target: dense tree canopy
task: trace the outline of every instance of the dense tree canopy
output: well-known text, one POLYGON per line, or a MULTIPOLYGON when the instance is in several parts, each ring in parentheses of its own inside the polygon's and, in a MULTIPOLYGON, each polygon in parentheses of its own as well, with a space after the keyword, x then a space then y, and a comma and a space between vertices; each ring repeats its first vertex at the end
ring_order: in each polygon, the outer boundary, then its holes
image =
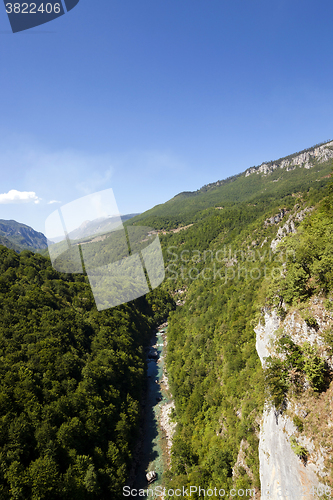
POLYGON ((164 317, 173 306, 172 301, 163 291, 157 290, 131 303, 101 312, 97 311, 85 275, 61 275, 52 268, 49 260, 25 250, 19 255, 4 247, 0 247, 0 304, 1 312, 0 341, 0 499, 50 499, 69 500, 122 498, 121 489, 126 480, 137 433, 140 410, 139 402, 145 377, 144 346, 154 325, 164 317))
MULTIPOLYGON (((206 187, 197 193, 184 193, 168 202, 169 214, 160 205, 144 216, 129 221, 128 225, 142 221, 166 233, 160 235, 166 267, 166 279, 159 288, 132 302, 98 313, 86 276, 59 273, 52 267, 49 259, 27 251, 18 253, 0 245, 0 500, 67 500, 120 499, 128 474, 138 430, 141 397, 145 379, 144 349, 153 328, 169 314, 167 369, 176 407, 174 417, 178 423, 173 443, 171 469, 167 474, 167 483, 171 488, 195 485, 205 488, 259 488, 258 428, 267 386, 276 405, 280 405, 291 383, 290 370, 295 369, 309 380, 315 390, 320 391, 324 385, 322 359, 310 345, 299 347, 286 337, 280 345, 286 361, 271 358, 264 374, 256 352, 254 328, 263 308, 304 303, 317 292, 326 296, 329 308, 332 301, 333 235, 331 194, 324 190, 327 175, 319 178, 316 170, 297 169, 291 172, 275 170, 268 179, 260 175, 238 176, 219 186, 206 187), (309 206, 316 208, 310 217, 297 227, 296 235, 286 237, 274 255, 269 242, 276 236, 277 225, 264 222, 281 211, 292 213, 309 206), (235 466, 241 442, 246 443, 245 456, 246 469, 235 466), (176 311, 169 292, 182 304, 176 311), (177 233, 169 230, 186 224, 191 226, 177 233)), ((105 259, 108 250, 103 246, 98 258, 105 259)), ((331 166, 327 164, 320 167, 325 175, 331 166)), ((333 343, 332 332, 327 332, 327 342, 333 343)), ((305 320, 314 327, 313 318, 306 315, 305 320)), ((95 252, 92 245, 85 252, 95 252)))

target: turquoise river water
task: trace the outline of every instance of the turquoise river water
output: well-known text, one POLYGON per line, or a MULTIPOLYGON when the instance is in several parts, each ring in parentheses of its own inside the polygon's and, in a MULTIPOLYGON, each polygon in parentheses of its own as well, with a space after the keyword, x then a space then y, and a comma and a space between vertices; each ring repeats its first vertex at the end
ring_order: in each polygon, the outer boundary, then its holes
MULTIPOLYGON (((140 489, 154 489, 158 486, 163 486, 163 474, 168 465, 168 456, 166 444, 166 436, 161 427, 160 422, 162 406, 171 401, 170 397, 162 383, 163 372, 164 368, 165 344, 165 333, 168 328, 160 328, 158 332, 153 336, 149 350, 147 353, 147 387, 145 413, 143 428, 143 436, 141 452, 142 459, 136 471, 136 477, 133 488, 140 489), (148 471, 155 471, 158 479, 148 486, 146 476, 148 471)), ((158 496, 152 496, 152 491, 146 496, 140 498, 153 498, 158 499, 158 496)))

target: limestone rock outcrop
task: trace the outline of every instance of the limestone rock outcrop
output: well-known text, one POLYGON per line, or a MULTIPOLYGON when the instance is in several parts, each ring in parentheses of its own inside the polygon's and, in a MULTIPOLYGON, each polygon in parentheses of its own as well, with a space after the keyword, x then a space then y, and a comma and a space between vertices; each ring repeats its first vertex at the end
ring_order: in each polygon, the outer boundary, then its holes
POLYGON ((297 167, 302 167, 306 169, 309 169, 313 167, 315 162, 322 163, 332 158, 333 158, 333 141, 322 145, 296 155, 290 159, 282 159, 281 161, 272 163, 264 163, 257 167, 252 167, 247 170, 245 174, 245 178, 254 173, 266 175, 271 173, 278 168, 282 169, 286 168, 287 171, 293 170, 297 167))
MULTIPOLYGON (((324 478, 326 474, 324 464, 325 449, 316 450, 312 441, 304 436, 299 437, 298 442, 308 450, 310 458, 306 464, 297 456, 291 447, 290 438, 297 433, 297 429, 290 417, 266 403, 260 427, 259 444, 260 478, 261 486, 261 500, 277 500, 282 498, 286 500, 309 500, 314 498, 313 491, 317 491, 318 488, 325 485, 319 481, 318 476, 324 478)), ((260 321, 255 329, 256 337, 256 348, 262 364, 265 365, 265 358, 274 353, 273 341, 278 328, 284 328, 294 341, 303 341, 305 336, 307 340, 318 344, 315 330, 307 326, 304 320, 295 317, 294 313, 288 314, 282 324, 274 309, 271 313, 266 311, 264 317, 264 325, 260 321)), ((320 326, 325 326, 328 322, 321 316, 318 320, 320 326)), ((293 404, 287 401, 285 410, 293 404)))

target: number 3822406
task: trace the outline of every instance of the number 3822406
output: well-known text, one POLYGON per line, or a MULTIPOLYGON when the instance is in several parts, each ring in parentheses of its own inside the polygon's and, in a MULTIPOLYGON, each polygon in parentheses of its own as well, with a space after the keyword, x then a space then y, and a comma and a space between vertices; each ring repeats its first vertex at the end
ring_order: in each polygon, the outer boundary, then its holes
POLYGON ((55 13, 57 14, 61 12, 61 8, 60 3, 55 3, 54 5, 50 3, 46 3, 45 8, 43 2, 37 7, 36 3, 21 3, 23 4, 17 3, 6 3, 6 12, 9 14, 13 13, 20 14, 18 13, 25 14, 36 14, 37 12, 42 13, 49 13, 47 14, 55 13))

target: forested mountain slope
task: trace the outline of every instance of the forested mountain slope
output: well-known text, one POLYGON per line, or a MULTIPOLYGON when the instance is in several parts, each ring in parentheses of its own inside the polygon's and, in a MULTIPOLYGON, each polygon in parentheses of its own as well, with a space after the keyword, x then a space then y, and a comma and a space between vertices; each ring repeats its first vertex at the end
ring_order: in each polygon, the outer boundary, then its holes
MULTIPOLYGON (((265 375, 269 398, 275 408, 294 424, 286 433, 292 449, 305 466, 304 471, 315 472, 321 483, 322 493, 331 496, 333 484, 333 435, 332 431, 333 351, 333 306, 333 191, 332 184, 329 188, 329 193, 300 227, 297 234, 291 234, 280 243, 278 249, 288 255, 283 272, 275 277, 266 289, 266 312, 279 314, 279 327, 271 333, 265 366, 265 375)), ((267 481, 267 471, 263 471, 267 481)), ((314 492, 319 493, 319 488, 314 492)))
MULTIPOLYGON (((36 231, 31 227, 13 220, 2 220, 0 222, 0 244, 8 248, 13 249, 17 252, 27 249, 33 251, 39 251, 42 255, 47 256, 48 254, 48 241, 44 234, 36 231)), ((94 221, 86 221, 76 230, 69 236, 72 238, 82 238, 86 236, 90 236, 99 232, 104 233, 108 231, 108 225, 110 225, 112 231, 112 221, 118 222, 119 218, 118 217, 112 218, 113 217, 94 221)), ((140 214, 127 214, 121 216, 122 223, 140 214)))
MULTIPOLYGON (((176 233, 167 229, 161 237, 167 269, 167 276, 164 286, 174 291, 180 307, 169 316, 167 368, 176 406, 177 430, 173 442, 171 470, 168 474, 170 488, 195 485, 208 489, 221 488, 227 491, 234 487, 240 491, 248 489, 260 496, 260 474, 258 450, 260 425, 265 400, 275 394, 272 384, 276 383, 280 405, 287 396, 290 381, 288 375, 289 366, 281 368, 281 380, 263 371, 256 350, 256 334, 254 329, 266 308, 276 309, 278 314, 284 314, 280 304, 296 303, 311 317, 307 303, 312 294, 320 294, 323 299, 329 298, 333 283, 331 274, 333 249, 331 242, 332 228, 330 209, 332 195, 325 186, 329 179, 325 178, 322 184, 315 180, 302 191, 299 184, 296 191, 286 180, 285 191, 277 190, 266 196, 259 193, 249 201, 225 205, 224 209, 210 208, 201 212, 201 219, 192 219, 192 226, 176 233)), ((316 381, 318 376, 318 395, 330 387, 331 377, 329 370, 320 371, 326 361, 317 359, 318 352, 304 348, 302 362, 308 371, 302 373, 316 394, 316 381), (311 373, 313 358, 315 365, 311 373)), ((325 334, 323 343, 329 352, 330 337, 325 334)), ((323 163, 323 170, 331 170, 331 162, 323 163)), ((285 173, 292 176, 295 171, 285 173)))
POLYGON ((18 245, 14 243, 3 235, 0 235, 0 245, 2 245, 10 249, 12 249, 16 251, 16 252, 20 252, 22 248, 18 245))
POLYGON ((0 246, 0 379, 0 498, 4 500, 15 499, 50 499, 69 500, 122 498, 121 489, 126 480, 137 433, 140 410, 139 402, 145 379, 144 346, 153 328, 173 307, 172 300, 160 289, 130 303, 102 312, 96 310, 90 287, 82 275, 61 275, 52 268, 49 259, 25 250, 19 254, 0 246))
POLYGON ((26 225, 13 220, 0 220, 0 243, 17 251, 25 249, 34 250, 43 249, 47 248, 47 238, 40 232, 38 232, 26 225))
POLYGON ((257 167, 253 167, 238 175, 206 185, 194 192, 184 192, 177 195, 166 203, 157 206, 132 219, 130 223, 140 223, 144 220, 147 225, 157 229, 170 228, 191 223, 202 218, 202 211, 211 207, 226 207, 242 202, 250 202, 259 198, 266 199, 273 197, 282 197, 295 192, 308 190, 310 186, 320 187, 325 184, 325 178, 330 172, 333 161, 333 141, 331 141, 288 156, 275 161, 266 162, 257 167))
MULTIPOLYGON (((161 286, 146 296, 124 305, 98 313, 85 275, 60 274, 52 268, 49 259, 25 250, 18 255, 15 251, 0 246, 0 376, 0 500, 25 499, 120 499, 127 477, 137 436, 141 397, 145 376, 144 346, 153 327, 169 314, 168 342, 166 363, 175 404, 176 433, 173 442, 171 466, 164 479, 170 488, 190 487, 250 490, 260 497, 259 433, 265 401, 270 400, 278 411, 286 411, 286 401, 294 397, 311 401, 311 410, 299 425, 299 434, 317 430, 312 437, 317 449, 323 436, 326 448, 331 437, 329 428, 323 428, 322 419, 330 416, 326 396, 332 389, 329 361, 332 345, 330 322, 324 327, 314 309, 314 299, 320 300, 329 317, 333 296, 332 190, 329 186, 333 152, 331 142, 252 169, 245 173, 203 188, 195 193, 183 193, 172 200, 126 222, 152 226, 159 230, 167 275, 161 286), (309 348, 289 334, 277 336, 277 347, 271 354, 267 369, 263 370, 256 349, 256 329, 266 313, 274 313, 283 321, 293 313, 300 315, 322 338, 322 349, 309 348), (322 413, 315 412, 316 402, 322 413), (174 300, 180 305, 175 311, 174 300)), ((303 461, 302 436, 295 435, 292 444, 303 461)), ((330 484, 331 460, 327 450, 325 480, 330 484)))

